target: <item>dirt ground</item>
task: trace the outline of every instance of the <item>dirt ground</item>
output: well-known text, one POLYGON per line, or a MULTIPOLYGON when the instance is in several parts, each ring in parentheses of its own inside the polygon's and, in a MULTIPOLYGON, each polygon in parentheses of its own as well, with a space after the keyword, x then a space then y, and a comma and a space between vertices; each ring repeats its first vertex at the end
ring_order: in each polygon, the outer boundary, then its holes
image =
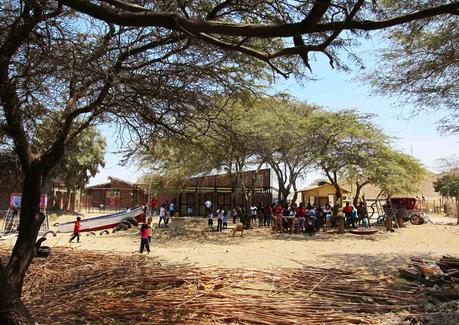
MULTIPOLYGON (((406 226, 391 233, 381 228, 377 234, 367 236, 348 234, 341 235, 322 231, 312 236, 305 234, 274 234, 270 229, 256 226, 252 229, 245 231, 242 238, 238 232, 234 238, 232 232, 233 224, 229 223, 228 228, 221 233, 207 227, 207 220, 203 218, 172 220, 167 228, 163 226, 156 230, 152 242, 152 250, 148 258, 158 259, 172 263, 188 263, 200 267, 212 266, 234 268, 270 269, 280 267, 298 267, 302 265, 329 267, 339 266, 364 267, 371 271, 387 271, 394 270, 411 257, 437 258, 443 255, 459 255, 459 227, 450 225, 455 219, 443 217, 432 217, 434 224, 414 225, 407 223, 406 226)), ((49 236, 44 245, 52 247, 57 246, 71 247, 77 249, 81 255, 86 251, 105 251, 138 254, 140 240, 137 228, 131 229, 113 234, 89 236, 85 233, 82 234, 81 243, 68 243, 69 234, 58 234, 56 238, 49 236)), ((13 246, 14 238, 0 241, 0 245, 13 246)), ((59 217, 59 222, 75 218, 74 216, 59 217)))
MULTIPOLYGON (((221 233, 209 228, 205 218, 172 220, 169 225, 155 230, 151 253, 140 256, 139 249, 140 239, 138 228, 107 235, 92 235, 82 234, 81 243, 68 243, 69 233, 48 236, 45 245, 52 247, 50 259, 35 259, 28 276, 38 281, 27 282, 23 298, 40 324, 151 324, 171 324, 170 318, 183 315, 182 321, 173 320, 178 324, 222 324, 228 321, 215 321, 230 318, 234 324, 258 324, 260 318, 276 320, 267 323, 275 324, 283 318, 285 324, 319 323, 342 324, 356 323, 379 324, 459 324, 459 304, 457 300, 431 303, 425 291, 404 282, 398 274, 397 268, 407 266, 410 258, 415 256, 434 260, 444 255, 459 256, 459 226, 454 226, 455 218, 432 217, 433 224, 416 225, 408 224, 392 233, 380 228, 378 233, 368 236, 320 232, 312 236, 305 234, 273 233, 270 229, 256 226, 240 235, 232 236, 233 223, 221 233), (330 288, 336 281, 322 283, 322 272, 346 272, 353 276, 338 288, 330 288), (374 294, 379 298, 383 289, 385 300, 375 305, 380 311, 372 310, 374 302, 369 303, 366 288, 372 287, 379 285, 374 294), (394 284, 411 290, 406 298, 392 302, 394 284), (187 285, 164 287, 163 277, 174 279, 190 277, 180 281, 187 285), (127 302, 135 306, 137 322, 132 321, 132 310, 120 306, 127 302), (241 306, 264 304, 263 313, 241 306), (132 288, 149 286, 149 293, 154 299, 146 300, 144 291, 132 288), (62 304, 60 299, 49 299, 50 295, 54 297, 63 297, 69 294, 69 289, 74 291, 66 298, 70 303, 62 304), (255 272, 272 277, 265 283, 254 276, 255 272), (80 294, 87 295, 84 312, 78 307, 81 300, 80 294), (270 297, 274 288, 280 292, 290 291, 280 296, 270 297), (215 291, 223 278, 227 279, 221 291, 215 291), (240 286, 236 294, 229 289, 236 284, 240 286), (204 285, 205 290, 200 287, 204 280, 215 279, 204 285), (154 277, 144 277, 153 268, 154 277), (335 303, 336 307, 328 308, 322 305, 335 303), (320 283, 321 289, 310 295, 320 283), (315 275, 303 276, 308 270, 315 275), (297 278, 300 274, 303 278, 300 285, 297 278), (158 284, 153 283, 157 277, 161 274, 158 284), (316 306, 307 311, 304 306, 316 306), (228 312, 222 313, 221 308, 226 308, 228 312), (281 282, 274 286, 274 279, 281 282), (209 306, 221 306, 217 310, 209 306)), ((3 258, 14 244, 15 237, 0 240, 0 250, 3 258)), ((50 222, 74 220, 76 216, 64 216, 50 222)))

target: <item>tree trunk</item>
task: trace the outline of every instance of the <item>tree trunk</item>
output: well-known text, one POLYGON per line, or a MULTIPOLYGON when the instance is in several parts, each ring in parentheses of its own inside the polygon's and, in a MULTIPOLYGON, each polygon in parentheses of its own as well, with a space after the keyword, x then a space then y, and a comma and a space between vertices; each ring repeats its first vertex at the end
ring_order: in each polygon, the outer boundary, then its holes
POLYGON ((67 189, 67 198, 66 211, 69 212, 70 212, 71 208, 70 210, 71 204, 71 193, 72 193, 70 189, 68 187, 67 189))
POLYGON ((10 285, 7 280, 4 268, 0 267, 0 324, 8 325, 25 324, 35 324, 31 316, 22 302, 19 296, 16 292, 10 285))
POLYGON ((18 237, 14 247, 9 261, 5 268, 0 269, 0 324, 34 324, 32 318, 20 300, 23 284, 25 274, 35 254, 35 244, 40 227, 44 219, 44 215, 39 213, 39 205, 41 193, 42 177, 42 171, 39 163, 33 163, 29 171, 25 173, 22 196, 20 220, 18 237))
POLYGON ((459 196, 456 196, 455 200, 456 202, 456 211, 457 221, 457 225, 459 225, 459 196))
POLYGON ((341 209, 343 204, 342 200, 342 196, 341 189, 337 184, 334 184, 336 191, 336 201, 333 208, 333 215, 336 216, 341 209))
POLYGON ((291 203, 294 204, 295 204, 298 197, 298 194, 295 188, 294 191, 293 197, 291 203))

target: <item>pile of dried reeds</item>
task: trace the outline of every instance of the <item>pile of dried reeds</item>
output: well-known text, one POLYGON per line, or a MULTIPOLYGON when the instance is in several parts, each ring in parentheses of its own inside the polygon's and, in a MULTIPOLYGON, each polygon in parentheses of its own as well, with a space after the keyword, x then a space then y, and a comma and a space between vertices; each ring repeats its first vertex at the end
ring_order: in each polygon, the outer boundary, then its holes
POLYGON ((416 257, 412 258, 408 267, 399 269, 399 272, 402 277, 410 281, 413 281, 429 288, 425 290, 429 298, 433 298, 432 301, 437 304, 440 301, 451 301, 459 299, 459 258, 448 256, 444 256, 438 260, 426 260, 416 257))
POLYGON ((459 258, 455 258, 450 256, 444 256, 437 261, 433 260, 426 260, 416 257, 411 258, 411 262, 408 267, 398 269, 401 276, 409 280, 418 282, 428 286, 434 286, 435 284, 452 283, 459 283, 459 258))
POLYGON ((372 275, 359 270, 350 270, 310 267, 304 266, 297 269, 283 269, 268 271, 242 269, 200 268, 188 265, 173 265, 163 266, 150 256, 104 254, 60 248, 55 248, 47 259, 35 259, 28 274, 23 296, 37 322, 48 324, 199 324, 208 323, 257 324, 322 324, 377 323, 383 313, 392 311, 408 315, 418 312, 420 296, 416 286, 397 284, 389 277, 372 275))

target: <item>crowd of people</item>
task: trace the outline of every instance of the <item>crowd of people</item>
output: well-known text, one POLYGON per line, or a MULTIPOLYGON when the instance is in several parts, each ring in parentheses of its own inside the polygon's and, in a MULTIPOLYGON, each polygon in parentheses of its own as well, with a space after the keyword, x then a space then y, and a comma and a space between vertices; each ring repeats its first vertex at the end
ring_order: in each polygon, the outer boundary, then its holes
MULTIPOLYGON (((259 204, 250 208, 249 216, 252 225, 258 224, 259 227, 271 227, 274 231, 281 232, 304 232, 313 234, 324 227, 329 228, 337 226, 337 217, 333 217, 333 207, 329 204, 322 205, 309 203, 305 206, 304 203, 287 205, 278 204, 276 205, 270 203, 263 206, 260 202, 259 204)), ((243 206, 226 210, 221 207, 217 210, 207 209, 208 226, 213 227, 215 218, 217 221, 217 231, 221 231, 227 227, 228 218, 232 219, 234 225, 239 218, 247 214, 243 206)), ((368 219, 367 219, 363 202, 359 203, 358 207, 354 207, 348 201, 341 211, 345 219, 345 224, 355 229, 358 223, 364 226, 368 226, 368 219)))
MULTIPOLYGON (((243 218, 247 215, 252 225, 258 224, 259 227, 270 227, 276 232, 295 232, 299 233, 303 232, 312 235, 320 230, 321 228, 328 229, 336 226, 338 218, 333 214, 333 207, 329 204, 322 205, 318 204, 293 204, 289 205, 285 204, 275 204, 269 203, 265 205, 259 204, 250 208, 247 214, 243 206, 235 207, 231 209, 225 209, 221 207, 214 209, 211 201, 207 200, 204 204, 208 221, 208 227, 213 229, 215 219, 216 221, 216 231, 222 231, 228 227, 228 219, 232 220, 232 224, 236 224, 238 220, 243 223, 243 218)), ((151 216, 147 218, 146 222, 142 224, 140 232, 141 238, 141 243, 140 252, 145 251, 150 252, 150 244, 153 231, 161 227, 161 222, 167 227, 171 216, 174 216, 175 210, 175 201, 170 202, 166 201, 159 206, 159 221, 157 227, 153 225, 151 216)), ((364 203, 361 201, 357 207, 352 206, 350 202, 346 202, 344 207, 338 210, 342 213, 345 224, 349 227, 356 228, 357 224, 364 226, 368 226, 368 220, 364 203)), ((155 198, 150 204, 151 215, 156 215, 157 210, 157 201, 155 198)))

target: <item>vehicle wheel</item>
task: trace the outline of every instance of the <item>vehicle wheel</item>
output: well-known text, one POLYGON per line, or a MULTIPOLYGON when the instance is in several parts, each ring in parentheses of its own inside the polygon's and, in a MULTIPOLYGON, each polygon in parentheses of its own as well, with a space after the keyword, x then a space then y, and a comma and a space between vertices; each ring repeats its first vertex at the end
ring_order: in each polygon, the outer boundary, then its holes
POLYGON ((420 225, 424 223, 425 222, 423 217, 421 215, 417 214, 413 214, 410 218, 410 223, 416 225, 420 225))
POLYGON ((382 215, 377 218, 377 223, 380 224, 385 224, 386 220, 386 216, 384 215, 382 215))
POLYGON ((132 227, 131 223, 127 221, 123 221, 118 225, 123 225, 129 229, 132 227))
POLYGON ((123 222, 127 221, 128 222, 134 226, 137 227, 139 225, 138 221, 134 218, 132 217, 130 217, 124 220, 123 221, 123 222))
POLYGON ((49 234, 52 234, 54 238, 55 237, 57 236, 56 232, 55 232, 51 230, 48 231, 43 234, 44 238, 45 237, 49 234))
POLYGON ((50 253, 51 249, 50 247, 46 246, 40 246, 36 251, 36 257, 48 257, 50 253))

